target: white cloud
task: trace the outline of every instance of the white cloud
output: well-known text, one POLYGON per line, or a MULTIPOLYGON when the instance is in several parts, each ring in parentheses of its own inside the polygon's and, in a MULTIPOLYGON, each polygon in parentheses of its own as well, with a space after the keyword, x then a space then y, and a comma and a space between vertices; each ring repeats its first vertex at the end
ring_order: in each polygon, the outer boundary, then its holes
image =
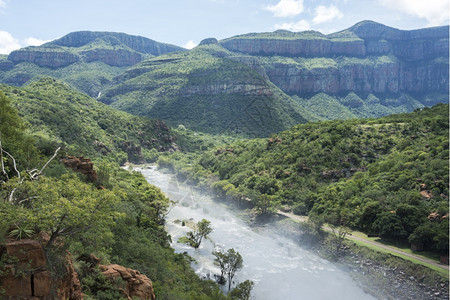
POLYGON ((322 5, 315 8, 315 15, 313 19, 313 24, 318 24, 331 21, 335 19, 339 19, 343 17, 343 13, 335 6, 331 5, 328 7, 322 5))
POLYGON ((291 31, 296 32, 301 31, 310 30, 310 24, 305 20, 299 20, 301 21, 288 23, 276 24, 274 27, 274 29, 282 29, 291 31))
POLYGON ((449 0, 426 0, 428 1, 421 0, 378 0, 379 3, 388 8, 400 11, 405 13, 411 15, 426 19, 430 25, 428 26, 444 25, 448 24, 449 20, 449 0))
POLYGON ((19 42, 20 41, 16 39, 8 32, 4 31, 0 31, 0 54, 8 54, 12 51, 20 48, 21 46, 19 42))
POLYGON ((4 0, 0 0, 0 8, 5 8, 6 6, 6 1, 4 0))
POLYGON ((45 40, 41 40, 36 38, 30 37, 26 39, 21 43, 25 46, 39 46, 50 41, 45 40))
POLYGON ((39 46, 49 41, 41 40, 36 38, 30 37, 24 40, 19 41, 19 40, 15 38, 8 32, 4 31, 0 31, 0 54, 8 54, 13 51, 27 46, 39 46))
POLYGON ((303 4, 303 0, 280 0, 279 4, 273 5, 268 5, 264 8, 271 12, 277 17, 292 17, 297 15, 303 12, 304 8, 303 4))
POLYGON ((189 41, 185 43, 182 47, 187 49, 191 49, 197 46, 198 44, 199 43, 195 43, 193 40, 189 40, 189 41))

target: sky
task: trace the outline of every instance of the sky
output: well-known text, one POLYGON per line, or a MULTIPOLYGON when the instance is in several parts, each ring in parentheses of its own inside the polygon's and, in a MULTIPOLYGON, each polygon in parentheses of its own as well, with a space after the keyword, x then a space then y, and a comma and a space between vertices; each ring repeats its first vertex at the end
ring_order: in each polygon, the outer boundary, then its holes
POLYGON ((219 40, 241 34, 253 32, 269 32, 281 29, 293 31, 316 30, 326 34, 346 29, 363 20, 372 20, 393 27, 406 30, 449 24, 450 0, 125 0, 0 0, 0 54, 7 54, 16 49, 31 45, 36 46, 48 41, 59 38, 71 32, 85 30, 122 32, 146 37, 156 41, 172 44, 192 49, 204 39, 213 37, 219 40))

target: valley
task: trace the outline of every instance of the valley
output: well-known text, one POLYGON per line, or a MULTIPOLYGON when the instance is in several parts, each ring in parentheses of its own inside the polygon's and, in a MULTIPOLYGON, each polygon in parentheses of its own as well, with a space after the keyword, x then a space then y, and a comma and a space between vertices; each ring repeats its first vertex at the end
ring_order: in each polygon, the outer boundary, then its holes
POLYGON ((286 30, 241 34, 222 39, 206 38, 191 50, 125 33, 101 31, 76 31, 39 46, 27 46, 0 57, 0 296, 46 299, 190 299, 239 300, 275 298, 296 299, 301 292, 307 299, 448 299, 449 199, 449 25, 404 31, 371 21, 362 21, 344 30, 327 34, 312 30, 293 32, 286 30), (221 257, 228 248, 243 256, 226 283, 221 257), (193 242, 202 220, 212 231, 193 242), (139 277, 139 288, 130 288, 139 277), (40 253, 38 263, 32 253, 40 253))

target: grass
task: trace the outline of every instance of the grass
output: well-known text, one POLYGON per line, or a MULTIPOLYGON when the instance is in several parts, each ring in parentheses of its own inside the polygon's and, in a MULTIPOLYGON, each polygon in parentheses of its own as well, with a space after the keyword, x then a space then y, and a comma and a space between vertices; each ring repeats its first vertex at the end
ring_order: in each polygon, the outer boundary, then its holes
POLYGON ((357 245, 362 246, 374 251, 384 253, 391 254, 391 255, 399 257, 410 262, 424 266, 432 270, 437 272, 440 276, 448 280, 449 278, 449 273, 448 271, 438 267, 419 260, 398 253, 370 244, 366 243, 356 240, 350 240, 357 245))

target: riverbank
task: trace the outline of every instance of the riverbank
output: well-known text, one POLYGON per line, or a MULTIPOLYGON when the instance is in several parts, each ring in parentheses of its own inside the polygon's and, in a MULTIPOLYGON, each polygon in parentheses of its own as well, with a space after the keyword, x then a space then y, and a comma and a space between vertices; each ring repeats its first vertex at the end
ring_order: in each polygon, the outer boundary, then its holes
MULTIPOLYGON (((432 270, 386 253, 380 253, 366 247, 360 246, 351 241, 346 241, 340 249, 339 261, 333 263, 339 268, 351 276, 363 290, 379 299, 449 299, 448 280, 444 280, 432 270)), ((289 238, 298 245, 326 259, 330 259, 330 246, 326 241, 325 236, 321 239, 309 234, 302 223, 298 223, 288 218, 275 216, 261 223, 256 220, 249 210, 235 210, 251 226, 256 226, 272 227, 277 230, 278 234, 289 238)), ((225 200, 220 202, 229 204, 225 200)))
MULTIPOLYGON (((449 282, 441 276, 435 271, 422 265, 416 264, 402 258, 388 253, 382 253, 358 244, 351 240, 345 240, 340 250, 339 258, 336 265, 350 274, 351 277, 367 292, 379 299, 444 300, 449 298, 449 282)), ((300 223, 288 218, 278 217, 274 217, 270 224, 276 228, 279 233, 285 235, 324 258, 329 259, 332 257, 331 252, 335 250, 327 241, 326 235, 322 237, 320 242, 312 240, 304 223, 300 223)))

